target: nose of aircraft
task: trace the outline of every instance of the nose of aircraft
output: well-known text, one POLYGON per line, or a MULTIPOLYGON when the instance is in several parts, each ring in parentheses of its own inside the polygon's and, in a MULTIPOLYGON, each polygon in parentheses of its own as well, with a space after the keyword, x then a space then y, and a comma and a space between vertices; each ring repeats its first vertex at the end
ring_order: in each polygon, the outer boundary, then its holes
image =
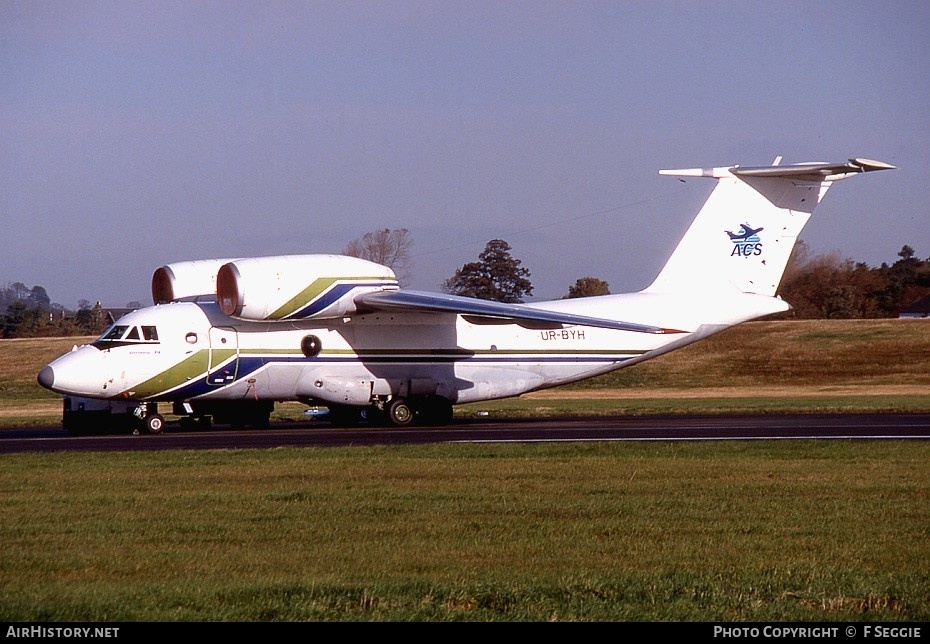
POLYGON ((98 349, 90 345, 86 345, 58 358, 41 369, 37 376, 38 383, 45 388, 61 394, 94 397, 98 397, 111 393, 107 389, 114 379, 112 373, 114 365, 109 363, 98 349))
POLYGON ((45 388, 50 390, 53 388, 55 377, 54 369, 50 365, 44 367, 39 373, 37 377, 38 383, 45 388))

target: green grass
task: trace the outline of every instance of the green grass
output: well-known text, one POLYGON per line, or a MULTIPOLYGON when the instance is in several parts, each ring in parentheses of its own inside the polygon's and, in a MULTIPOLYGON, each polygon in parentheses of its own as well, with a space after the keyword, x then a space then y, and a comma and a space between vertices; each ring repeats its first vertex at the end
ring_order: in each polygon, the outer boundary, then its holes
POLYGON ((0 618, 6 621, 279 620, 809 620, 926 621, 930 616, 930 442, 794 441, 690 444, 474 445, 185 452, 7 454, 0 462, 0 539, 0 618))

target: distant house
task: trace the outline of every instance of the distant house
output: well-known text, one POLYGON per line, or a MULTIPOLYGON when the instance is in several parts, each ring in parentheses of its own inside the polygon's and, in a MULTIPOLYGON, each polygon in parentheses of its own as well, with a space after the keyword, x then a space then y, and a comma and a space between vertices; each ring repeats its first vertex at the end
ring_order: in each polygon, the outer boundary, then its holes
POLYGON ((899 318, 926 318, 930 317, 930 294, 914 303, 903 309, 899 313, 899 318))

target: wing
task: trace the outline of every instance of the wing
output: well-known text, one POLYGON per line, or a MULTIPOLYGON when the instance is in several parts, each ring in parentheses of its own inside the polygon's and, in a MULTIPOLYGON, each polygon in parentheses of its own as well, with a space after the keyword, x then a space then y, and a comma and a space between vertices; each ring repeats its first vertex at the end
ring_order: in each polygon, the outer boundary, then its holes
POLYGON ((590 326, 610 329, 654 334, 681 333, 681 331, 621 321, 578 315, 532 307, 520 304, 509 304, 452 295, 401 289, 364 294, 355 298, 355 303, 360 311, 375 311, 379 310, 417 312, 443 312, 474 316, 506 322, 530 322, 556 324, 590 326))

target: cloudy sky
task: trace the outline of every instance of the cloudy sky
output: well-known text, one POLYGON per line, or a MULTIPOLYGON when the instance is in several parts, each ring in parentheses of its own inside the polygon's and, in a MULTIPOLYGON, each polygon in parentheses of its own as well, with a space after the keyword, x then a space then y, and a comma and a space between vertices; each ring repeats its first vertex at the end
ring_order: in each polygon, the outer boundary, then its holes
POLYGON ((710 180, 659 177, 659 168, 768 164, 781 154, 783 163, 869 157, 895 164, 899 170, 853 178, 834 187, 802 235, 815 253, 835 252, 873 266, 894 261, 904 243, 930 257, 930 45, 930 2, 595 1, 363 0, 248 2, 3 0, 0 9, 0 282, 45 286, 52 300, 73 308, 81 298, 119 307, 131 300, 150 302, 150 274, 163 263, 197 258, 340 252, 349 241, 378 228, 408 228, 414 243, 411 287, 434 290, 494 238, 504 238, 531 273, 535 300, 561 297, 579 276, 600 277, 617 292, 641 289, 655 276, 712 186, 710 180))

